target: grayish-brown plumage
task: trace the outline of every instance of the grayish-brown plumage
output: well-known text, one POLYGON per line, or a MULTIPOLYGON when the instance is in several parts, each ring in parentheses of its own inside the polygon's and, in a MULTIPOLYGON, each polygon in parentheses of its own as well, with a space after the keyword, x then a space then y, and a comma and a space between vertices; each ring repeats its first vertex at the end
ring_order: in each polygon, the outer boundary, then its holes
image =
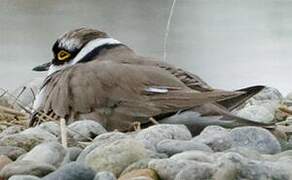
MULTIPOLYGON (((193 74, 156 59, 139 56, 133 50, 119 42, 110 38, 106 33, 91 29, 81 28, 67 33, 58 39, 53 48, 54 58, 50 65, 50 74, 46 79, 40 93, 35 106, 36 111, 53 112, 60 117, 64 117, 68 120, 93 119, 99 122, 105 127, 110 130, 116 129, 121 130, 129 130, 134 122, 138 121, 143 124, 149 122, 149 118, 184 110, 192 109, 199 112, 203 115, 214 114, 229 115, 229 111, 233 109, 250 97, 260 91, 264 87, 258 86, 249 88, 238 91, 229 92, 220 90, 215 90, 197 76, 193 74), (70 54, 68 58, 60 60, 58 53, 63 50, 70 54)), ((39 67, 35 70, 42 70, 47 69, 44 67, 39 67)), ((34 125, 34 120, 29 124, 34 125)))

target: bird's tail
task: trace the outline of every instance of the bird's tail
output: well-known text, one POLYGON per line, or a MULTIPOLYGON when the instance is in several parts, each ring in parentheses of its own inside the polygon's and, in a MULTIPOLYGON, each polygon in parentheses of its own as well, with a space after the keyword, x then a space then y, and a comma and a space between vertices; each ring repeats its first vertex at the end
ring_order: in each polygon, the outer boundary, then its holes
POLYGON ((237 116, 231 113, 223 107, 213 104, 206 104, 200 108, 196 108, 181 112, 169 117, 163 119, 159 121, 159 123, 174 124, 183 124, 187 126, 194 136, 199 133, 206 127, 212 125, 216 125, 221 126, 227 128, 231 128, 243 126, 255 126, 262 127, 268 129, 275 129, 275 123, 267 123, 257 122, 256 120, 252 120, 237 116))
POLYGON ((232 98, 220 100, 217 101, 217 103, 221 105, 227 109, 229 111, 231 111, 244 104, 244 102, 245 102, 256 94, 258 93, 265 88, 265 86, 257 85, 258 86, 253 86, 236 90, 237 91, 242 92, 246 92, 242 94, 232 98))

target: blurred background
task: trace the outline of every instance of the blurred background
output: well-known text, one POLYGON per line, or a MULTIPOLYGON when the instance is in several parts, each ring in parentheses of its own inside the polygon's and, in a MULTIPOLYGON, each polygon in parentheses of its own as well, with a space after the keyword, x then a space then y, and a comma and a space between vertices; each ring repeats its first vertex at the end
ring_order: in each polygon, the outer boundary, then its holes
MULTIPOLYGON (((181 0, 177 0, 171 24, 167 46, 167 62, 188 70, 198 75, 214 87, 224 89, 234 89, 257 84, 264 84, 277 88, 284 94, 292 90, 291 76, 292 64, 292 0, 181 0)), ((48 61, 52 58, 51 47, 58 36, 69 30, 84 26, 90 27, 105 31, 115 38, 121 41, 134 49, 140 54, 147 56, 163 57, 163 40, 170 8, 173 0, 86 0, 82 1, 76 0, 1 0, 0 13, 0 87, 12 90, 42 74, 30 71, 34 66, 48 61)))

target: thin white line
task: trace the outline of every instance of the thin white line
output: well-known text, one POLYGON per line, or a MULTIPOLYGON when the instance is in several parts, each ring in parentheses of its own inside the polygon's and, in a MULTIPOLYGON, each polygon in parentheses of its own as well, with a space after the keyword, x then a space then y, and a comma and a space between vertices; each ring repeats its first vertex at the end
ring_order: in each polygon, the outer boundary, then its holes
POLYGON ((164 41, 163 48, 163 61, 166 61, 167 53, 167 42, 169 34, 170 27, 173 14, 175 5, 176 4, 176 0, 173 0, 173 2, 170 10, 168 19, 167 24, 165 31, 164 41))

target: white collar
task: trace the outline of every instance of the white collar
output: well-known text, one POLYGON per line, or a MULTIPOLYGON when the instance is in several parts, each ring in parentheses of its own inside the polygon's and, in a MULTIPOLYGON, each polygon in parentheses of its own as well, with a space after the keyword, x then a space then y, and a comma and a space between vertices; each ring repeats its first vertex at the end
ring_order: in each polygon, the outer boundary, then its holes
POLYGON ((93 50, 98 47, 100 47, 107 44, 122 44, 121 42, 112 38, 100 38, 93 40, 86 44, 76 56, 73 60, 69 61, 69 62, 62 65, 57 66, 52 64, 49 69, 48 71, 48 75, 50 75, 55 72, 69 66, 71 66, 78 63, 80 60, 93 50))

